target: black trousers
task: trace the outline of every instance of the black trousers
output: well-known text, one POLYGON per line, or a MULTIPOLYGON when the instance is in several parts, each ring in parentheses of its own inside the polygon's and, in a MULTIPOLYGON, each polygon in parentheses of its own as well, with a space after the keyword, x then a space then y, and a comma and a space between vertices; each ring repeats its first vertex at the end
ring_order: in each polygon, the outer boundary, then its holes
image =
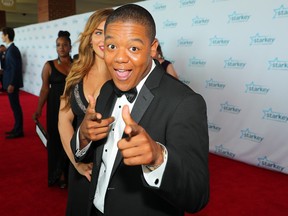
POLYGON ((19 89, 15 88, 13 93, 8 93, 8 96, 11 108, 13 112, 14 118, 14 123, 13 132, 16 133, 22 133, 23 131, 23 114, 22 109, 20 104, 19 95, 19 89))

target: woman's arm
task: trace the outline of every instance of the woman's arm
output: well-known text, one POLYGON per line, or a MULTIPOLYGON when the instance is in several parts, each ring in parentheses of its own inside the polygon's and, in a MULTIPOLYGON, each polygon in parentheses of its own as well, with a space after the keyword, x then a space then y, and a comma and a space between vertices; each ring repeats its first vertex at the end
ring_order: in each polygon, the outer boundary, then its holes
POLYGON ((74 129, 72 123, 73 123, 74 115, 70 107, 69 110, 63 110, 63 107, 65 107, 65 103, 64 99, 61 99, 59 113, 58 128, 60 135, 61 141, 64 149, 68 157, 73 165, 80 174, 84 176, 90 181, 91 181, 92 163, 87 164, 83 163, 76 163, 74 156, 74 155, 70 146, 70 142, 72 137, 74 133, 74 129))
POLYGON ((42 76, 41 74, 42 80, 42 84, 39 97, 38 104, 36 111, 33 115, 33 119, 35 120, 42 116, 42 109, 47 100, 47 99, 49 92, 49 79, 51 72, 51 68, 48 62, 46 62, 42 70, 42 76))

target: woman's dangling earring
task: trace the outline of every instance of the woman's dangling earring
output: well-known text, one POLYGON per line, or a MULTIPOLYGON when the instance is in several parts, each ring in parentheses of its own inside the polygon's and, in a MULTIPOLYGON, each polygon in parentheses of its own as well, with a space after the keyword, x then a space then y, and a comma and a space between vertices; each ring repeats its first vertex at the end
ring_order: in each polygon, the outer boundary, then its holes
POLYGON ((58 55, 57 62, 59 66, 61 63, 62 63, 60 57, 58 55))

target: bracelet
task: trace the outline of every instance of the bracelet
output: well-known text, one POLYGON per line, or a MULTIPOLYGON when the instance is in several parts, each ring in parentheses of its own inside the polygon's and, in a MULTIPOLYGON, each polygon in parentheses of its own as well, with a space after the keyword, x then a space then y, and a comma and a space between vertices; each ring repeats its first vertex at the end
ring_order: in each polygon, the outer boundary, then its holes
MULTIPOLYGON (((146 167, 149 171, 153 171, 160 167, 162 164, 158 164, 160 165, 146 165, 146 167)), ((166 150, 161 143, 157 142, 155 143, 159 144, 162 150, 163 158, 164 159, 167 153, 166 154, 166 150)))

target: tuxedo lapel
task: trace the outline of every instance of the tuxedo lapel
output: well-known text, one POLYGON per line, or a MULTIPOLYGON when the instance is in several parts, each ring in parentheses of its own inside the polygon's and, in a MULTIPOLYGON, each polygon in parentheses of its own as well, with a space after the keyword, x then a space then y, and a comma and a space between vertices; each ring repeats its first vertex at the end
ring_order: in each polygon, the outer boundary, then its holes
POLYGON ((156 62, 155 60, 156 65, 154 69, 149 76, 141 89, 137 98, 134 106, 131 112, 132 117, 136 123, 139 123, 142 117, 151 103, 154 98, 154 94, 152 93, 152 89, 153 90, 159 86, 160 81, 162 77, 165 72, 162 67, 157 60, 156 62))
POLYGON ((147 109, 152 101, 154 97, 152 93, 150 91, 146 86, 145 83, 139 93, 138 97, 133 108, 131 112, 131 115, 135 122, 138 123, 140 123, 139 122, 147 109))

